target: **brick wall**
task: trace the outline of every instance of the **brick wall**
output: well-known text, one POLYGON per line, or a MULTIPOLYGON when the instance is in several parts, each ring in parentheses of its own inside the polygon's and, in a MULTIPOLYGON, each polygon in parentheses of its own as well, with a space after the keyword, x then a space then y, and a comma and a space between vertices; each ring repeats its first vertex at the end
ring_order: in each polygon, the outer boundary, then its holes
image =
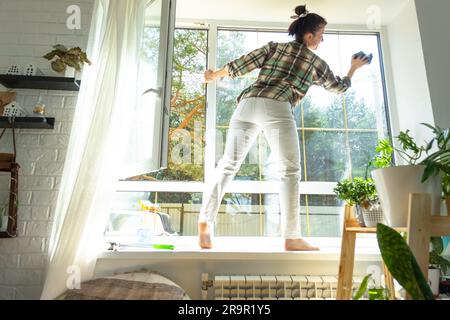
MULTIPOLYGON (((17 131, 17 158, 21 167, 19 181, 19 208, 18 239, 0 239, 0 299, 39 299, 45 275, 44 270, 56 202, 77 98, 77 92, 17 89, 17 101, 30 115, 40 95, 46 105, 46 115, 56 118, 54 130, 21 129, 17 131)), ((52 45, 59 43, 69 46, 79 46, 85 50, 94 0, 0 0, 0 73, 4 74, 10 65, 17 64, 22 67, 32 63, 39 67, 45 75, 58 75, 48 67, 50 62, 40 57, 51 50, 52 45), (78 5, 81 9, 81 30, 69 30, 66 25, 69 15, 66 11, 70 5, 78 5)), ((0 142, 0 152, 8 152, 12 150, 11 136, 10 131, 0 142)), ((0 176, 0 198, 4 196, 9 188, 9 176, 0 176)))

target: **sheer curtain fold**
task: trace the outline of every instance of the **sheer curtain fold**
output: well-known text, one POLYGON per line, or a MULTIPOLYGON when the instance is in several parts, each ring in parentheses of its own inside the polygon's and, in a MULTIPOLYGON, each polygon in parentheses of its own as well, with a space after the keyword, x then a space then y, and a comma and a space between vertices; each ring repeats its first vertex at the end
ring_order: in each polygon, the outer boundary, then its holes
POLYGON ((98 253, 103 248, 99 247, 108 216, 109 204, 118 176, 118 169, 123 161, 130 130, 137 103, 137 88, 141 43, 145 17, 145 9, 150 0, 96 0, 91 25, 87 50, 88 56, 94 64, 85 67, 77 103, 60 190, 55 211, 55 220, 49 246, 49 258, 47 266, 47 274, 41 299, 54 299, 68 289, 76 287, 78 283, 92 278, 98 253))

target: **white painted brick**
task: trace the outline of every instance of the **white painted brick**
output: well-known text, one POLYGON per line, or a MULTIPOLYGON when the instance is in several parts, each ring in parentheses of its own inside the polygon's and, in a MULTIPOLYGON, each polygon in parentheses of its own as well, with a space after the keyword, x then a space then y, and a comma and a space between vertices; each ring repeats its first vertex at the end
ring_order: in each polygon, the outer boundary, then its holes
POLYGON ((24 95, 24 100, 22 104, 22 107, 34 107, 38 101, 39 97, 38 95, 24 95))
MULTIPOLYGON (((33 175, 35 171, 36 167, 36 163, 32 162, 19 162, 20 166, 19 173, 21 176, 24 175, 33 175)), ((19 152, 23 149, 19 149, 18 152, 19 152)), ((20 175, 19 177, 19 184, 20 182, 20 175)))
POLYGON ((46 237, 51 235, 52 222, 37 222, 33 221, 31 222, 27 222, 26 226, 25 235, 26 236, 32 236, 30 237, 37 236, 42 236, 46 237))
POLYGON ((58 150, 58 154, 57 161, 60 162, 65 162, 65 161, 67 154, 67 149, 61 149, 63 148, 59 149, 58 150))
POLYGON ((40 269, 45 267, 47 254, 41 253, 39 254, 24 254, 20 255, 19 262, 19 268, 26 269, 40 269))
POLYGON ((24 34, 26 33, 31 34, 40 34, 40 28, 42 24, 41 23, 31 22, 21 22, 15 26, 15 32, 17 32, 19 34, 24 34))
POLYGON ((10 269, 17 268, 19 265, 19 255, 15 254, 0 254, 0 269, 10 269))
POLYGON ((22 237, 25 236, 26 226, 27 226, 27 222, 22 220, 19 220, 17 224, 17 231, 18 237, 22 237))
POLYGON ((51 147, 55 148, 66 147, 68 146, 69 139, 69 135, 46 135, 40 137, 40 144, 43 146, 51 147))
MULTIPOLYGON (((20 39, 17 34, 13 33, 9 34, 10 33, 3 33, 1 34, 0 35, 0 43, 3 45, 1 46, 13 44, 12 45, 18 44, 20 43, 20 39)), ((4 21, 1 16, 0 15, 0 20, 1 18, 3 22, 4 21)))
POLYGON ((17 146, 39 146, 39 136, 35 135, 19 135, 15 138, 17 138, 17 146))
POLYGON ((61 176, 57 176, 56 178, 55 176, 55 183, 54 190, 60 190, 61 182, 61 176))
POLYGON ((67 96, 66 98, 65 96, 64 107, 64 108, 68 108, 71 109, 76 107, 78 97, 76 96, 72 96, 74 97, 67 96))
POLYGON ((57 191, 33 191, 31 203, 33 205, 41 205, 39 206, 51 205, 55 203, 57 199, 58 193, 57 191))
POLYGON ((59 121, 69 122, 73 121, 73 118, 75 109, 69 109, 65 108, 67 109, 54 109, 54 113, 56 118, 59 121))
POLYGON ((0 271, 1 275, 3 272, 3 284, 7 286, 12 285, 27 285, 31 286, 36 285, 41 285, 43 276, 43 270, 30 270, 14 269, 16 270, 9 269, 0 271))
POLYGON ((15 300, 40 300, 41 295, 43 288, 42 286, 35 286, 31 287, 19 287, 15 288, 15 300))
MULTIPOLYGON (((59 133, 64 134, 66 134, 70 136, 72 128, 73 122, 60 122, 60 126, 61 125, 59 129, 59 133)), ((57 160, 60 161, 62 160, 57 160)))
MULTIPOLYGON (((74 30, 72 30, 68 29, 65 23, 39 23, 38 25, 38 29, 40 34, 61 35, 73 35, 75 34, 74 30)), ((31 33, 33 32, 28 32, 31 33)))
POLYGON ((35 45, 47 45, 51 47, 52 46, 56 43, 56 36, 52 35, 39 35, 39 36, 28 34, 21 34, 18 39, 18 41, 20 44, 32 46, 35 45))
POLYGON ((33 206, 31 212, 31 217, 33 221, 45 221, 49 220, 49 215, 50 207, 48 206, 33 206))
MULTIPOLYGON (((51 230, 54 211, 72 125, 73 115, 76 106, 77 92, 17 89, 17 102, 31 114, 39 96, 43 98, 48 116, 53 115, 57 120, 54 130, 38 130, 22 129, 17 131, 18 160, 21 165, 19 183, 20 188, 19 201, 19 234, 24 236, 14 239, 0 239, 0 299, 38 299, 41 293, 45 254, 49 243, 48 236, 51 230), (19 265, 23 269, 16 270, 19 265)), ((93 4, 94 0, 8 0, 0 0, 0 72, 4 73, 11 64, 17 64, 22 68, 32 63, 39 67, 45 75, 54 76, 58 75, 50 68, 50 62, 41 56, 50 51, 53 45, 57 43, 85 48, 93 4), (82 30, 68 30, 65 23, 68 16, 66 7, 78 3, 82 10, 82 30)), ((12 139, 1 139, 0 152, 12 152, 12 139)), ((0 176, 0 184, 9 183, 9 177, 0 176)))
POLYGON ((2 173, 4 172, 0 173, 0 191, 2 191, 9 190, 10 182, 10 174, 8 173, 2 173))
POLYGON ((10 253, 14 254, 21 253, 39 253, 43 252, 43 248, 45 245, 45 238, 41 238, 37 237, 30 238, 22 237, 23 238, 3 239, 0 242, 0 252, 5 253, 10 253))
POLYGON ((10 287, 0 286, 0 300, 13 300, 15 296, 14 297, 15 292, 15 289, 12 287, 10 287))
POLYGON ((34 11, 36 12, 27 12, 26 15, 26 20, 32 22, 38 22, 57 23, 66 23, 66 19, 63 14, 62 16, 60 13, 40 12, 34 11))
POLYGON ((18 208, 18 214, 19 220, 26 221, 32 220, 32 213, 33 207, 29 206, 21 205, 18 208))
POLYGON ((41 176, 24 176, 21 181, 21 189, 24 190, 34 191, 37 190, 52 190, 54 185, 54 179, 53 177, 41 176))
POLYGON ((45 102, 47 109, 48 107, 53 108, 63 108, 65 103, 64 104, 65 97, 63 96, 58 96, 48 95, 44 98, 43 99, 44 104, 45 102))
MULTIPOLYGON (((57 160, 57 150, 53 148, 43 148, 29 147, 27 148, 21 148, 17 155, 17 160, 20 164, 27 162, 49 162, 57 160)), ((35 130, 39 133, 40 131, 35 130)))
POLYGON ((21 188, 19 188, 19 198, 18 196, 19 207, 22 205, 30 205, 31 203, 32 196, 32 192, 30 191, 21 191, 21 188))
POLYGON ((38 162, 37 164, 36 162, 34 174, 37 175, 45 176, 49 175, 54 176, 62 175, 63 171, 64 163, 62 162, 38 162))

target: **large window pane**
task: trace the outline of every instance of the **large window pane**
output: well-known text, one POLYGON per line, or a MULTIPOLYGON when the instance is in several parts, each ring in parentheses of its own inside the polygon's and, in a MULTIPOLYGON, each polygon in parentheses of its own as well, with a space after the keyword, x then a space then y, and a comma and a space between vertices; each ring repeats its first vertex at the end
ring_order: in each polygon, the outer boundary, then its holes
MULTIPOLYGON (((344 76, 350 67, 350 56, 360 50, 374 54, 372 64, 363 68, 356 73, 352 81, 352 86, 345 94, 339 95, 315 86, 311 87, 306 96, 294 110, 294 114, 298 130, 301 158, 301 181, 335 182, 348 177, 364 176, 367 163, 373 155, 378 139, 389 136, 389 120, 387 116, 378 36, 374 34, 339 34, 331 33, 324 36, 324 41, 316 53, 328 63, 336 75, 344 76)), ((168 170, 145 176, 148 180, 189 182, 203 181, 206 174, 203 157, 204 146, 204 134, 206 125, 216 128, 215 149, 209 157, 215 166, 223 155, 230 119, 236 107, 236 97, 257 78, 258 70, 241 78, 232 80, 227 78, 216 81, 216 105, 210 104, 209 108, 215 108, 216 117, 213 123, 205 123, 205 88, 202 79, 207 59, 207 32, 203 30, 187 29, 178 29, 176 33, 175 46, 171 124, 172 139, 170 149, 172 155, 168 170), (201 149, 200 158, 195 152, 201 149), (187 138, 188 143, 179 143, 187 138)), ((279 194, 258 194, 249 183, 247 193, 227 193, 222 201, 216 221, 215 236, 280 236, 279 194)), ((135 206, 138 199, 145 199, 158 204, 160 211, 169 217, 173 231, 172 235, 197 236, 197 221, 202 202, 202 193, 158 192, 122 194, 135 206)), ((300 195, 300 210, 302 236, 319 237, 341 237, 341 228, 343 205, 335 195, 300 195)), ((218 67, 271 41, 282 42, 293 41, 285 32, 260 32, 245 30, 218 29, 217 48, 210 48, 210 54, 216 54, 218 67)), ((279 182, 276 155, 272 155, 264 134, 260 134, 251 149, 235 178, 244 187, 247 181, 260 181, 279 182)), ((126 219, 123 213, 115 212, 113 230, 132 235, 140 221, 136 216, 126 219), (123 229, 117 228, 123 223, 123 229)), ((151 49, 152 37, 148 36, 148 45, 151 49)), ((136 207, 128 210, 140 210, 136 207)))
MULTIPOLYGON (((221 67, 227 63, 255 49, 264 45, 270 41, 288 42, 290 39, 285 32, 261 32, 249 31, 219 30, 218 35, 217 66, 221 67)), ((219 136, 222 140, 216 143, 216 166, 224 152, 226 132, 228 128, 231 117, 237 105, 236 100, 240 93, 253 82, 255 81, 258 74, 258 69, 249 74, 233 80, 229 79, 220 80, 217 84, 217 114, 216 127, 219 132, 219 136)), ((260 135, 255 144, 250 151, 248 156, 240 170, 236 175, 236 179, 240 180, 255 181, 265 181, 265 172, 262 168, 270 166, 270 150, 267 142, 263 134, 260 135)))
MULTIPOLYGON (((205 139, 204 134, 206 126, 205 117, 206 109, 205 92, 206 88, 203 82, 203 73, 207 65, 207 31, 192 29, 176 29, 174 43, 174 53, 172 83, 172 93, 169 138, 169 162, 168 169, 133 179, 136 180, 181 181, 204 181, 204 153, 205 139)), ((146 28, 144 41, 147 54, 151 56, 155 50, 154 45, 157 32, 154 28, 146 28)))
POLYGON ((338 181, 344 177, 348 164, 348 149, 346 146, 345 136, 343 132, 315 130, 306 130, 304 134, 305 138, 305 149, 306 157, 301 160, 306 162, 306 175, 308 181, 338 181))
POLYGON ((127 237, 126 242, 135 242, 141 228, 150 220, 151 226, 155 227, 152 234, 156 236, 164 235, 177 236, 186 236, 197 235, 197 222, 202 200, 202 193, 144 192, 116 192, 111 210, 109 223, 106 232, 107 236, 127 237), (149 201, 157 206, 157 214, 147 212, 142 210, 139 201, 149 201))

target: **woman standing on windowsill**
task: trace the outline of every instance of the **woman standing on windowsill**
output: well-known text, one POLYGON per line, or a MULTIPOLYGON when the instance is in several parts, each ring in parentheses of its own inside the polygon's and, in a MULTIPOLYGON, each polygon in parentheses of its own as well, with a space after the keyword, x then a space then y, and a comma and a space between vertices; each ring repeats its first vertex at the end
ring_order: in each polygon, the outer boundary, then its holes
POLYGON ((225 188, 234 178, 260 131, 264 132, 272 152, 278 156, 278 172, 280 176, 280 210, 282 222, 281 231, 285 241, 285 249, 296 251, 313 251, 319 249, 311 245, 300 237, 299 204, 300 152, 296 124, 292 110, 306 94, 311 85, 319 85, 332 92, 343 93, 351 86, 351 79, 355 71, 367 63, 366 58, 353 58, 347 76, 341 78, 334 75, 326 62, 318 57, 312 50, 316 50, 323 40, 323 35, 327 21, 317 14, 308 12, 305 6, 297 6, 295 20, 289 27, 289 35, 295 36, 295 40, 287 43, 278 43, 270 42, 264 46, 226 64, 223 68, 216 71, 209 70, 205 71, 205 81, 210 82, 222 77, 236 78, 257 69, 261 69, 257 80, 242 92, 237 99, 238 105, 231 118, 224 155, 218 163, 212 185, 208 185, 203 194, 203 203, 198 220, 199 244, 201 248, 212 249, 212 230, 224 193, 225 188))

